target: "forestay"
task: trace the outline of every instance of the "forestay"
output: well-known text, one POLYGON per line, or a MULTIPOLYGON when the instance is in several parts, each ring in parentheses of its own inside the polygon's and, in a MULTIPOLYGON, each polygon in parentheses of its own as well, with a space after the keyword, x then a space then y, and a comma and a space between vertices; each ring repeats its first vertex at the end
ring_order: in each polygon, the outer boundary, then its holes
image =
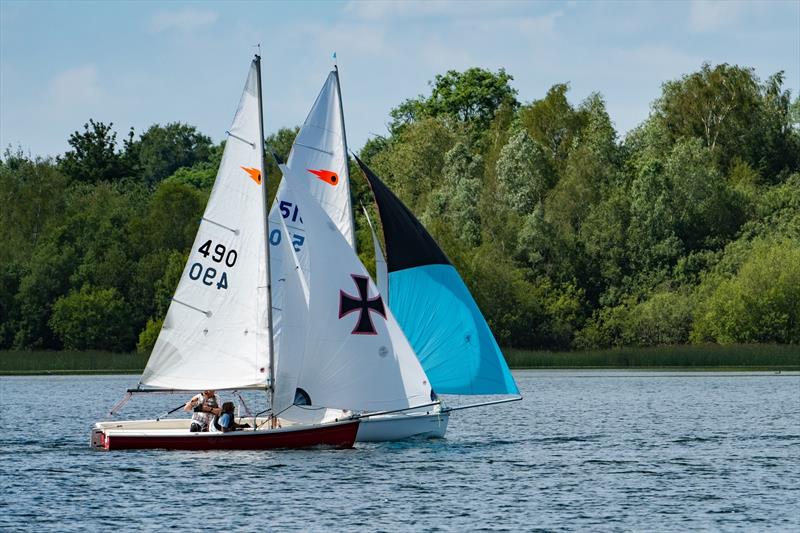
POLYGON ((140 382, 142 386, 188 390, 237 388, 266 386, 268 379, 269 352, 267 310, 265 245, 261 188, 265 184, 261 173, 264 143, 260 140, 257 72, 255 61, 252 66, 227 139, 220 167, 194 243, 156 343, 140 382))
MULTIPOLYGON (((308 322, 302 341, 292 340, 294 350, 302 346, 302 353, 292 353, 303 363, 295 379, 290 378, 282 372, 276 382, 276 399, 275 412, 280 412, 290 405, 288 398, 294 398, 295 386, 304 389, 314 406, 370 411, 401 409, 430 402, 431 387, 411 347, 389 309, 383 302, 366 270, 337 227, 299 182, 304 177, 295 175, 294 171, 284 168, 284 199, 298 208, 298 221, 302 218, 302 224, 294 225, 290 231, 299 238, 293 239, 293 260, 284 259, 281 272, 302 271, 308 290, 308 322)), ((299 287, 286 283, 283 290, 282 305, 276 305, 276 314, 285 314, 299 287)), ((289 334, 289 320, 282 316, 283 329, 275 335, 282 338, 289 334)), ((282 339, 277 358, 281 361, 285 355, 282 339)), ((277 253, 273 253, 272 261, 277 262, 277 253)), ((299 333, 293 328, 292 336, 299 333)))

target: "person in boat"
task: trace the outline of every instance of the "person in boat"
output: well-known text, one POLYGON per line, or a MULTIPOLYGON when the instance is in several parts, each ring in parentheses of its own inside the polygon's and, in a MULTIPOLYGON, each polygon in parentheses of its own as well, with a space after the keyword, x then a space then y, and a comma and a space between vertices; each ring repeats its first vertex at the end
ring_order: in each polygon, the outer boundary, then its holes
POLYGON ((221 409, 218 407, 219 403, 214 390, 206 390, 201 393, 194 396, 184 405, 184 411, 189 412, 193 412, 192 421, 190 428, 190 432, 202 432, 209 431, 213 418, 221 413, 221 409))
POLYGON ((215 428, 219 431, 224 432, 234 431, 243 428, 249 428, 250 424, 240 424, 235 421, 234 410, 234 406, 233 402, 226 402, 222 404, 221 415, 216 418, 213 423, 215 428))

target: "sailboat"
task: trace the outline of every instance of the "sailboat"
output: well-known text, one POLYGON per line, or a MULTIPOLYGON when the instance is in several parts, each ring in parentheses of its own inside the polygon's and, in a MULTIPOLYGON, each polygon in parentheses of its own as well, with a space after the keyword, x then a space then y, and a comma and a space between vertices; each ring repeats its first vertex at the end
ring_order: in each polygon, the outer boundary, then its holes
POLYGON ((415 216, 363 161, 356 156, 356 161, 370 185, 382 226, 386 251, 385 259, 373 227, 373 239, 381 286, 388 286, 387 296, 390 307, 418 357, 434 389, 441 394, 466 395, 510 395, 514 397, 442 409, 447 413, 457 410, 521 400, 519 391, 496 340, 472 296, 450 260, 415 216))
MULTIPOLYGON (((286 242, 292 242, 293 264, 286 264, 280 254, 271 254, 272 272, 287 272, 294 268, 302 272, 313 301, 327 286, 336 287, 341 321, 325 332, 315 318, 306 329, 306 348, 293 348, 308 369, 326 368, 323 372, 302 371, 295 397, 305 413, 312 411, 320 402, 357 412, 362 418, 357 441, 396 440, 412 436, 441 437, 446 432, 448 417, 432 399, 434 395, 426 375, 397 322, 383 303, 383 298, 355 253, 355 237, 350 196, 346 141, 337 68, 330 72, 296 139, 286 163, 279 166, 283 175, 270 215, 270 245, 273 249, 286 242), (345 277, 335 278, 335 269, 345 265, 345 277), (349 374, 349 381, 341 379, 349 374)), ((297 339, 282 335, 285 294, 277 283, 274 291, 276 338, 297 339)), ((310 307, 315 314, 329 304, 329 300, 320 304, 312 302, 310 307)), ((293 417, 301 411, 294 407, 282 416, 293 417)))
MULTIPOLYGON (((266 206, 260 60, 258 54, 251 64, 246 83, 228 136, 219 170, 189 257, 167 313, 160 333, 137 388, 129 390, 127 395, 155 392, 185 392, 209 389, 222 390, 262 389, 270 394, 270 416, 252 418, 252 428, 238 431, 190 433, 190 419, 168 419, 97 422, 92 431, 91 443, 94 447, 106 450, 137 448, 201 449, 263 449, 317 446, 350 447, 354 444, 360 420, 344 410, 326 409, 314 419, 283 419, 277 410, 289 395, 293 404, 296 385, 291 379, 294 369, 300 367, 289 349, 291 338, 280 340, 285 349, 276 352, 273 345, 272 295, 270 277, 270 248, 266 244, 269 231, 266 206)), ((307 324, 308 299, 300 295, 304 284, 299 271, 289 269, 281 279, 283 304, 282 323, 285 335, 307 324)), ((278 256, 292 257, 292 244, 288 241, 274 250, 278 256)))

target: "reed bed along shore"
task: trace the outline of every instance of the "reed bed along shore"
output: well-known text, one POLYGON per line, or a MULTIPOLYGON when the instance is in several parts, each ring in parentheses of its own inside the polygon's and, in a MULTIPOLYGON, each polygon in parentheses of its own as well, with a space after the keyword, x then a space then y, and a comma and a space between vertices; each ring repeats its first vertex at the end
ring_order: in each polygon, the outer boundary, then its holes
POLYGON ((0 351, 0 375, 49 374, 98 373, 141 373, 146 364, 149 354, 133 353, 117 353, 101 351, 0 351))
MULTIPOLYGON (((567 352, 559 352, 538 350, 504 349, 505 355, 510 367, 515 369, 642 368, 662 368, 698 370, 800 370, 800 345, 701 345, 669 346, 646 348, 621 348, 567 352)), ((149 354, 133 353, 117 353, 98 351, 0 351, 0 375, 51 374, 140 373, 144 368, 149 354)))
POLYGON ((665 368, 738 370, 739 369, 756 370, 800 370, 800 346, 792 345, 752 344, 746 345, 688 345, 641 348, 620 348, 567 352, 509 349, 504 352, 510 367, 519 369, 528 368, 665 368))

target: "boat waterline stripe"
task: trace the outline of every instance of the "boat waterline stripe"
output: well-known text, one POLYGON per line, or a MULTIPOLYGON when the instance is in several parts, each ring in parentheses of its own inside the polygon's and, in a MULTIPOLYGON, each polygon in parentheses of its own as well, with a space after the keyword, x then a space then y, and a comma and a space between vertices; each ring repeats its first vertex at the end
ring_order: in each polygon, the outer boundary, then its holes
POLYGON ((295 142, 295 146, 298 146, 323 153, 333 156, 334 154, 333 152, 322 149, 315 147, 295 142))
POLYGON ((226 130, 226 134, 232 137, 249 145, 253 148, 257 147, 256 146, 255 143, 253 143, 226 130))
POLYGON ((177 299, 173 297, 171 300, 175 302, 202 313, 208 317, 212 317, 212 313, 210 310, 206 311, 188 304, 177 299))
POLYGON ((200 220, 205 221, 222 228, 232 232, 236 235, 239 235, 239 230, 237 229, 233 229, 221 224, 207 218, 203 217, 200 220))

